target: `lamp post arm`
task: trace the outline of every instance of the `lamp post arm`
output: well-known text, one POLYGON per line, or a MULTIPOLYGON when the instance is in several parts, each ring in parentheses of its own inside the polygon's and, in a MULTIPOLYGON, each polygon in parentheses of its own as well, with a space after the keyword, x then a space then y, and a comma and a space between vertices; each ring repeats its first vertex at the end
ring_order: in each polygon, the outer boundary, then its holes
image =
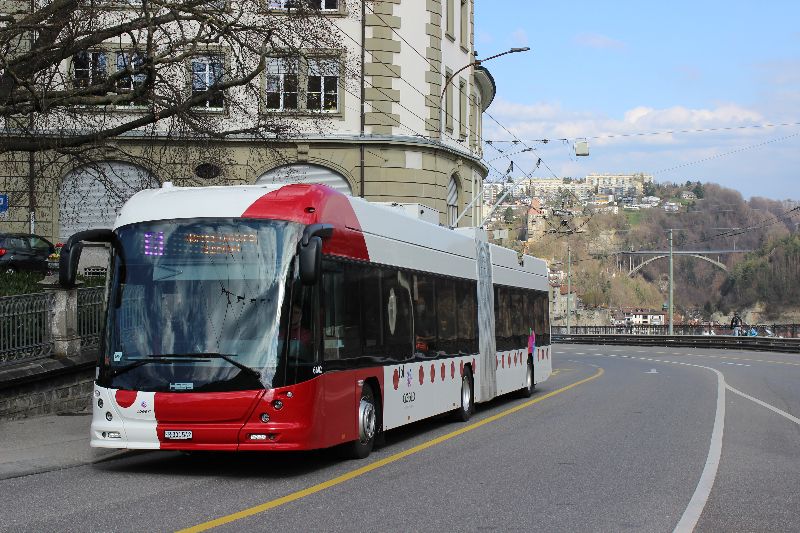
POLYGON ((440 96, 440 108, 442 107, 441 103, 444 98, 446 92, 449 84, 459 73, 473 66, 479 66, 483 60, 476 60, 462 67, 448 77, 445 81, 442 92, 440 96))

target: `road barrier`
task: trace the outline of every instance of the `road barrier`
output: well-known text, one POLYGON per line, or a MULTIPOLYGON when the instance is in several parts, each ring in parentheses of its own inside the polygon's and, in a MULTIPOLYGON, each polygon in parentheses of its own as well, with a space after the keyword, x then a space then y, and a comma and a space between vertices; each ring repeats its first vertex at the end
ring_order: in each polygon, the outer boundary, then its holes
MULTIPOLYGON (((608 335, 669 335, 669 325, 655 325, 631 324, 633 325, 599 326, 570 326, 569 334, 608 335)), ((743 333, 753 327, 757 330, 759 337, 800 338, 800 324, 749 324, 741 326, 743 333)), ((732 335, 732 328, 727 325, 702 325, 674 324, 673 331, 674 336, 732 335)), ((552 334, 567 334, 566 326, 552 326, 552 334)))
POLYGON ((711 348, 737 349, 751 351, 764 351, 790 353, 800 353, 800 339, 792 338, 709 335, 639 335, 617 334, 579 334, 553 333, 552 338, 553 343, 638 346, 711 348))

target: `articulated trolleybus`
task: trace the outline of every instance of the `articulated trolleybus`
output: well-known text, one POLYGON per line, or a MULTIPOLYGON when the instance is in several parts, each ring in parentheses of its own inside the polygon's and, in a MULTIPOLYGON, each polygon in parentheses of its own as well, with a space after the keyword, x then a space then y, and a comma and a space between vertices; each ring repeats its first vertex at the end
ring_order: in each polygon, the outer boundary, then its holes
POLYGON ((447 412, 464 421, 472 415, 475 404, 514 391, 528 396, 551 372, 546 263, 526 255, 521 265, 514 251, 491 245, 481 230, 445 228, 411 217, 398 209, 346 196, 322 185, 251 186, 180 188, 167 185, 159 189, 142 191, 125 203, 113 230, 91 230, 72 235, 61 254, 60 282, 73 287, 82 242, 108 242, 112 250, 107 316, 94 390, 91 446, 111 448, 187 450, 306 450, 338 446, 352 457, 367 457, 381 432, 447 412))

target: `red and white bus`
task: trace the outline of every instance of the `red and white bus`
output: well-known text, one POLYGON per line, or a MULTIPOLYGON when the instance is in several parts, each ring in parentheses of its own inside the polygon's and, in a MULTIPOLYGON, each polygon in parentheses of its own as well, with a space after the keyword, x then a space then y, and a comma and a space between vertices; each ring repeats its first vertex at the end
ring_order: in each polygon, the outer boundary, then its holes
POLYGON ((160 189, 141 191, 125 204, 113 230, 92 230, 72 236, 61 252, 61 284, 73 286, 82 241, 111 242, 113 251, 107 317, 94 388, 91 446, 112 448, 188 450, 305 450, 339 446, 351 456, 366 457, 381 432, 447 412, 467 421, 475 404, 515 390, 526 396, 552 373, 546 263, 525 255, 521 265, 516 252, 487 243, 482 230, 444 228, 409 216, 398 209, 346 196, 322 185, 248 186, 181 188, 166 185, 160 189))

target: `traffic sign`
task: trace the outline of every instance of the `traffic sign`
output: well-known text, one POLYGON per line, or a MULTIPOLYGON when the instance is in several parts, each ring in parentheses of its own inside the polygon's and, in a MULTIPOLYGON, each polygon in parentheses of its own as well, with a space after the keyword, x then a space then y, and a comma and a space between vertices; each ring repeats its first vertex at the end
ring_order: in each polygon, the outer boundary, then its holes
POLYGON ((0 213, 5 213, 8 209, 8 195, 6 194, 0 194, 0 213))

